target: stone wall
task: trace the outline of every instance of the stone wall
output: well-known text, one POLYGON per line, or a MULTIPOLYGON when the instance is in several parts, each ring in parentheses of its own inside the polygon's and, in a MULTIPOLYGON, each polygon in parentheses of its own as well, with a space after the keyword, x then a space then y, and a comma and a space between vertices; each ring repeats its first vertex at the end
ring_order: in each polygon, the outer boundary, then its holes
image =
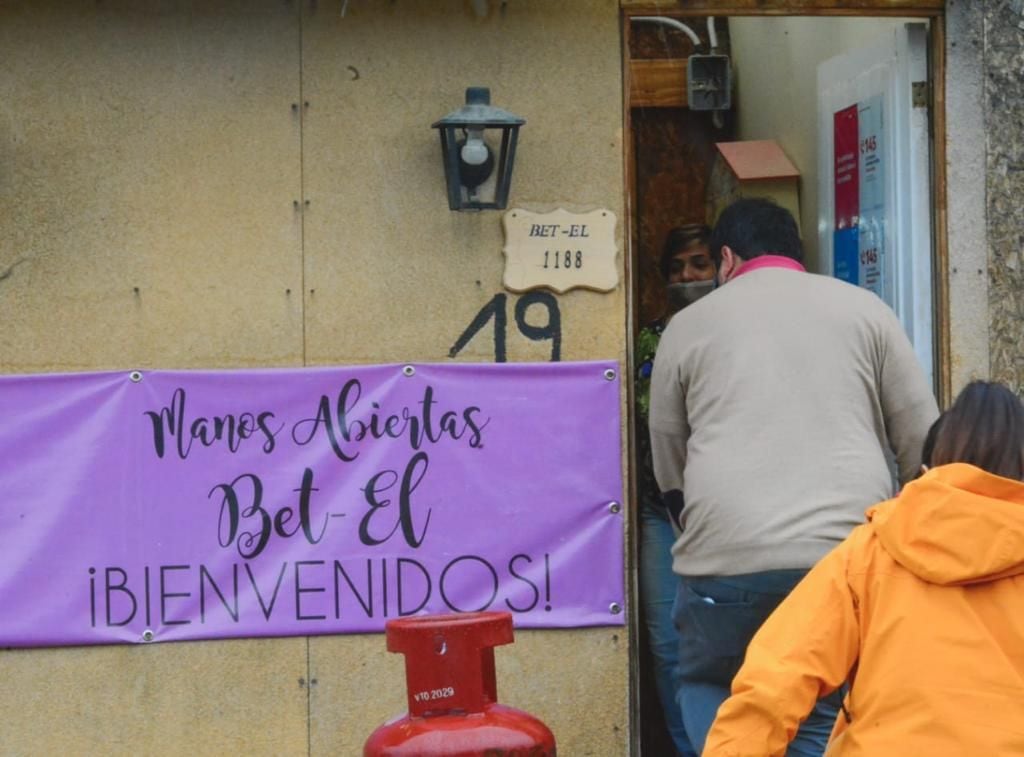
POLYGON ((984 54, 984 105, 987 154, 986 159, 987 231, 989 250, 988 267, 991 377, 1004 382, 1019 392, 1024 390, 1024 3, 1004 0, 984 0, 983 9, 969 11, 983 14, 984 54))

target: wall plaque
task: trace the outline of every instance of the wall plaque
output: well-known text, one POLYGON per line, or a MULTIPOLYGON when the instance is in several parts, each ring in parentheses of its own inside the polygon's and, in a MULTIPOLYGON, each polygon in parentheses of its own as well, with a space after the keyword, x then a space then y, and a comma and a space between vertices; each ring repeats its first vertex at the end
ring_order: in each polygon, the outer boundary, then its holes
POLYGON ((585 213, 574 213, 561 209, 546 213, 539 213, 514 208, 504 215, 506 265, 503 280, 504 287, 516 293, 544 287, 562 293, 576 287, 606 292, 615 289, 619 282, 616 260, 617 249, 615 239, 616 215, 609 210, 600 209, 585 213))

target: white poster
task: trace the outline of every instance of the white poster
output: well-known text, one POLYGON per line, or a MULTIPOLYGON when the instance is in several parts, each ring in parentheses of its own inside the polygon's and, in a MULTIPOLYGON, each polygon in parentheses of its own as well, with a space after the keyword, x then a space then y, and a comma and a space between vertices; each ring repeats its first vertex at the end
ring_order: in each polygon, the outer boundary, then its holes
POLYGON ((883 101, 880 94, 858 103, 859 170, 860 181, 859 192, 859 272, 858 281, 861 286, 872 291, 892 306, 893 301, 890 283, 884 273, 887 269, 885 258, 887 254, 886 235, 887 220, 886 213, 885 125, 883 115, 883 101))

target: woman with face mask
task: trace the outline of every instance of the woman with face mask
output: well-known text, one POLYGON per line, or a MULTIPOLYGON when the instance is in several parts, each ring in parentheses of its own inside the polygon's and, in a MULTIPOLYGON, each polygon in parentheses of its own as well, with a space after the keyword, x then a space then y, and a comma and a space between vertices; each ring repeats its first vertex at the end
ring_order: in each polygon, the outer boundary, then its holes
POLYGON ((661 273, 667 283, 668 305, 669 312, 665 321, 673 314, 711 291, 715 286, 715 269, 708 247, 710 228, 702 224, 691 224, 673 229, 668 234, 660 263, 661 273))
POLYGON ((676 577, 672 570, 671 548, 676 538, 671 519, 678 521, 680 503, 663 503, 654 478, 648 430, 650 377, 660 336, 672 316, 714 288, 715 269, 708 248, 711 229, 703 224, 690 224, 674 228, 668 233, 660 260, 660 271, 666 284, 667 306, 665 316, 640 330, 637 341, 636 379, 639 522, 640 535, 639 556, 639 580, 645 627, 654 668, 655 682, 666 725, 677 753, 686 757, 696 754, 685 732, 680 709, 675 700, 676 680, 678 673, 678 633, 674 626, 671 613, 676 589, 676 577))

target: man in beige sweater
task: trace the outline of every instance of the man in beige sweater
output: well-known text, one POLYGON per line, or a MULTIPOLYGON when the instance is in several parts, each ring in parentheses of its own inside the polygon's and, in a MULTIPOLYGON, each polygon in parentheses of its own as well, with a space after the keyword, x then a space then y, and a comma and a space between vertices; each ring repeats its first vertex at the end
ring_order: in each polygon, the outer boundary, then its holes
MULTIPOLYGON (((717 266, 720 287, 672 319, 660 342, 652 378, 650 420, 653 461, 659 487, 668 501, 682 501, 681 534, 673 547, 674 569, 680 578, 673 617, 681 633, 679 702, 688 734, 699 751, 756 629, 810 568, 863 521, 865 508, 894 494, 888 452, 894 454, 901 482, 913 477, 920 463, 921 442, 937 413, 936 402, 896 315, 873 293, 832 278, 804 272, 799 232, 791 213, 767 200, 743 198, 724 210, 709 245, 717 266)), ((822 700, 790 746, 790 755, 821 755, 837 712, 832 700, 822 700)))

